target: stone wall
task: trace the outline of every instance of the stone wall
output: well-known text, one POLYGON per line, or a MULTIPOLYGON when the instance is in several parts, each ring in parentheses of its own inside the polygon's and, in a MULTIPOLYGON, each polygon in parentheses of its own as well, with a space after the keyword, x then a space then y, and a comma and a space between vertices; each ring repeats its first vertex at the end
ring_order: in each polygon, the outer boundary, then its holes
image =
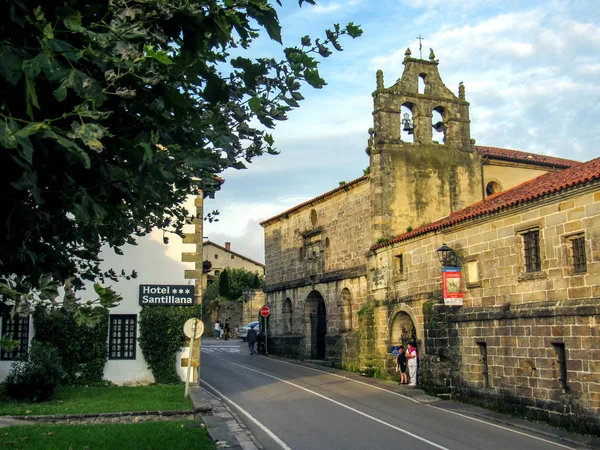
POLYGON ((364 265, 364 254, 373 243, 370 238, 370 206, 368 177, 355 184, 350 183, 347 189, 342 187, 335 193, 322 199, 315 199, 313 203, 288 214, 286 219, 276 220, 265 224, 266 290, 273 289, 279 285, 294 282, 299 285, 311 283, 311 277, 328 273, 341 271, 364 265))
POLYGON ((376 324, 383 329, 375 333, 376 350, 384 354, 385 345, 391 342, 389 336, 390 324, 399 313, 404 312, 414 321, 421 347, 423 381, 433 386, 450 389, 471 397, 526 412, 534 417, 589 430, 600 430, 600 422, 600 326, 600 192, 596 188, 587 188, 504 213, 444 230, 441 234, 429 234, 379 249, 370 256, 367 270, 369 301, 382 305, 397 303, 386 323, 382 317, 376 324), (441 271, 435 250, 443 243, 458 251, 462 262, 464 306, 460 307, 441 306, 441 271), (538 229, 540 240, 541 271, 526 272, 522 233, 538 229), (575 274, 571 246, 573 237, 583 237, 587 264, 585 272, 575 274), (561 384, 559 355, 564 347, 566 378, 561 384), (487 352, 487 383, 482 357, 487 352), (404 271, 400 272, 398 261, 401 254, 404 271))

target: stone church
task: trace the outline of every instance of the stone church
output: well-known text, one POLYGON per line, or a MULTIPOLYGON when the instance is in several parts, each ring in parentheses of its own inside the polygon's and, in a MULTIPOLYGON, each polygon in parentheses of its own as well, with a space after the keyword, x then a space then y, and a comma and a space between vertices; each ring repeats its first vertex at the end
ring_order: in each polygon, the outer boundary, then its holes
POLYGON ((269 351, 303 359, 323 359, 330 365, 376 375, 395 376, 392 347, 415 341, 420 355, 419 383, 435 391, 448 393, 585 431, 600 432, 600 158, 584 163, 512 150, 477 146, 470 134, 469 105, 461 82, 457 96, 443 84, 433 50, 428 60, 413 58, 407 49, 402 77, 386 88, 382 71, 377 71, 373 115, 374 123, 368 137, 369 173, 262 222, 266 252, 266 303, 271 309, 269 320, 269 351), (455 289, 442 289, 448 273, 453 273, 455 289))

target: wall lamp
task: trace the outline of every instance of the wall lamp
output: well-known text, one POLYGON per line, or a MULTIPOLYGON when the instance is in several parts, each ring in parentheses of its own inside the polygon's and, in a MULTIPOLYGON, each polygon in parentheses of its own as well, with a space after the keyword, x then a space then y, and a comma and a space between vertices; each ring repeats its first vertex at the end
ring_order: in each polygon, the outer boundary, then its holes
POLYGON ((460 267, 460 259, 458 255, 454 250, 449 247, 444 243, 441 247, 436 250, 438 257, 442 267, 460 267))

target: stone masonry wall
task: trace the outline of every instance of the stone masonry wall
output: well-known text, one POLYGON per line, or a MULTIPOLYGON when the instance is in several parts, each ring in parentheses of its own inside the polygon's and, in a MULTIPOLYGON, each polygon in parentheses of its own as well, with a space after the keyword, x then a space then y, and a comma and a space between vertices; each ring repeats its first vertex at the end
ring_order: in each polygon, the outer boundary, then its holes
POLYGON ((339 191, 327 198, 316 200, 312 204, 290 213, 286 220, 278 220, 265 224, 266 284, 268 288, 278 284, 306 279, 316 275, 345 270, 364 265, 364 255, 372 244, 370 237, 370 212, 369 181, 366 177, 364 180, 339 191))
POLYGON ((396 302, 404 308, 393 308, 387 321, 379 320, 378 326, 388 326, 376 334, 383 350, 389 334, 389 324, 402 312, 409 314, 424 345, 421 350, 423 382, 449 388, 466 395, 516 408, 536 417, 589 430, 600 430, 600 330, 600 193, 595 186, 477 221, 382 248, 370 256, 367 266, 369 299, 374 302, 396 302), (462 263, 464 306, 448 307, 437 304, 441 296, 441 269, 435 251, 443 242, 458 252, 462 263), (538 229, 540 240, 541 271, 526 273, 522 233, 538 229), (573 237, 584 237, 587 270, 580 274, 574 273, 571 241, 573 237), (559 377, 558 348, 565 348, 567 388, 563 389, 559 377), (482 348, 487 349, 488 385, 486 389, 482 359, 482 348), (401 254, 404 271, 398 269, 401 254))

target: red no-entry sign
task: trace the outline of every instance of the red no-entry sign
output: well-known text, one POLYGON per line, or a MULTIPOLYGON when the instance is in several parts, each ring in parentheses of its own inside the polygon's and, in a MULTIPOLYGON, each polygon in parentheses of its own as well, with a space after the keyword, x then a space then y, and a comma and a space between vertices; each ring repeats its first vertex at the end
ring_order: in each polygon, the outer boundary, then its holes
POLYGON ((262 307, 261 306, 260 313, 261 316, 266 318, 267 317, 270 315, 270 308, 266 305, 262 307))

